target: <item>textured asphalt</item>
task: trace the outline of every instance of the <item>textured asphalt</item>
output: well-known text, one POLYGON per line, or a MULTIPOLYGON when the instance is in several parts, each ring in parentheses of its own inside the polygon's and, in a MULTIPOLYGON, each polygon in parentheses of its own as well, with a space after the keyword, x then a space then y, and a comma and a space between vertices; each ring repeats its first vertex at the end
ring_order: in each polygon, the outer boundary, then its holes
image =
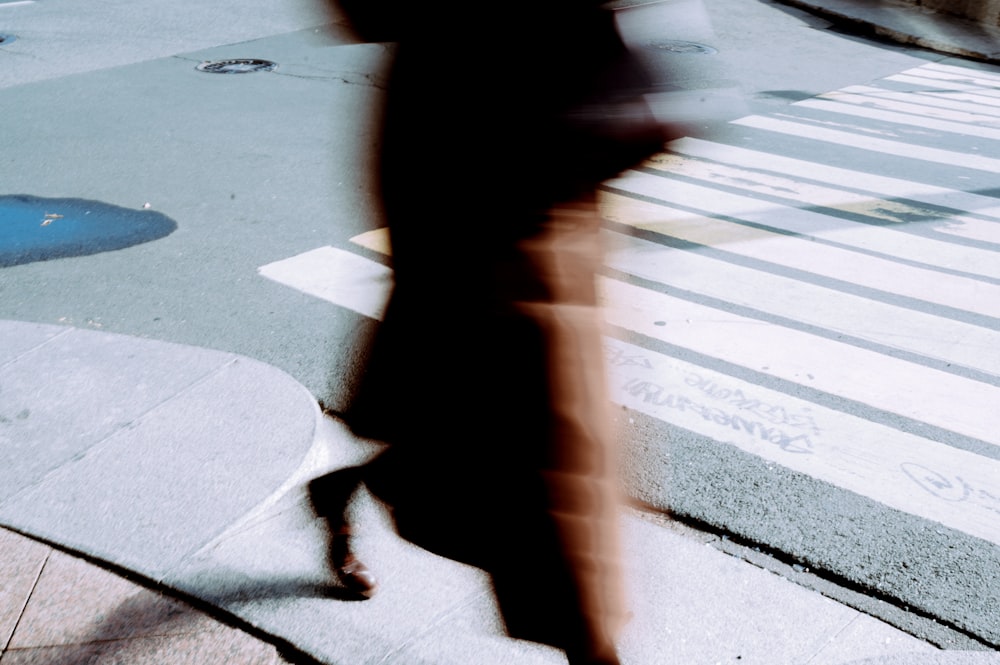
MULTIPOLYGON (((322 414, 312 394, 282 370, 238 354, 83 329, 6 320, 0 328, 0 524, 195 601, 209 614, 281 646, 288 657, 330 663, 562 663, 560 654, 503 637, 487 582, 479 572, 433 556, 397 539, 380 507, 367 498, 359 508, 360 547, 383 581, 382 592, 370 602, 346 602, 331 588, 321 564, 323 540, 304 505, 303 483, 321 471, 351 463, 373 452, 369 445, 352 439, 338 422, 322 414)), ((689 530, 656 514, 634 510, 625 522, 630 597, 634 615, 622 642, 623 660, 636 665, 659 663, 975 663, 1000 662, 998 655, 945 629, 935 631, 928 616, 919 640, 869 615, 888 617, 895 611, 862 590, 845 589, 722 536, 689 530)), ((912 15, 887 12, 881 3, 866 14, 862 2, 828 2, 811 8, 891 30, 896 37, 951 53, 952 45, 972 57, 993 58, 978 40, 989 31, 949 28, 943 42, 941 20, 919 22, 912 15)))
MULTIPOLYGON (((338 422, 322 414, 312 396, 286 373, 251 359, 224 352, 69 327, 0 320, 0 525, 191 601, 212 616, 274 644, 293 662, 422 664, 556 664, 564 661, 557 651, 504 637, 487 578, 476 570, 427 553, 397 538, 382 507, 364 495, 357 510, 358 549, 381 578, 380 593, 364 603, 345 600, 323 568, 324 536, 305 504, 304 482, 323 471, 357 462, 375 449, 352 438, 338 422)), ((998 663, 998 655, 965 649, 945 651, 789 579, 807 572, 781 569, 758 553, 743 552, 723 538, 686 529, 657 515, 630 510, 624 525, 630 620, 620 646, 625 664, 742 662, 835 665, 872 662, 943 663, 998 663)))

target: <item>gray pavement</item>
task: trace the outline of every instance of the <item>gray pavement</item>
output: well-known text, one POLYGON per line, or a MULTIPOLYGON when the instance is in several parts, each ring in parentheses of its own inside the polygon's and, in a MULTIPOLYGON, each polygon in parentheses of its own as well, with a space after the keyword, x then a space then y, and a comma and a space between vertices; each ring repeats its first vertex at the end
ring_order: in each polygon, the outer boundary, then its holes
POLYGON ((1000 27, 927 10, 914 3, 900 2, 896 0, 777 0, 782 3, 814 12, 834 20, 855 25, 873 34, 905 44, 912 44, 938 52, 961 56, 985 62, 1000 63, 1000 27))
MULTIPOLYGON (((111 575, 131 575, 143 584, 190 601, 204 614, 279 646, 288 659, 329 663, 560 663, 559 653, 503 637, 486 579, 478 572, 414 548, 393 535, 382 509, 368 498, 359 505, 360 548, 384 582, 378 597, 363 603, 340 601, 322 571, 322 538, 303 503, 303 482, 324 470, 352 463, 373 451, 319 411, 313 394, 285 372, 241 354, 77 328, 0 320, 0 524, 73 557, 83 557, 111 575)), ((931 641, 919 640, 875 618, 898 610, 857 590, 844 589, 720 536, 692 530, 638 508, 624 522, 632 618, 622 642, 623 661, 635 665, 685 663, 849 664, 856 663, 974 664, 1000 662, 999 657, 944 630, 920 630, 931 641)), ((199 59, 246 56, 246 42, 275 34, 275 20, 289 34, 255 44, 253 56, 292 61, 281 95, 308 94, 300 82, 317 75, 361 82, 377 50, 352 46, 335 72, 317 72, 294 44, 325 20, 304 3, 278 16, 241 11, 242 3, 216 4, 204 15, 173 15, 179 24, 164 32, 149 30, 149 20, 161 20, 165 8, 147 5, 149 16, 127 11, 122 25, 68 23, 46 34, 47 48, 31 35, 32 26, 0 13, 0 33, 10 27, 22 37, 3 50, 32 64, 3 74, 6 89, 41 82, 44 87, 20 92, 99 106, 109 90, 143 99, 142 88, 118 88, 114 78, 94 69, 149 63, 142 76, 180 90, 201 82, 153 60, 168 57, 199 59), (103 49, 78 38, 80 33, 103 34, 103 49), (157 42, 155 34, 186 34, 186 40, 157 42)), ((13 608, 0 613, 0 663, 65 663, 46 640, 27 637, 46 604, 85 602, 80 587, 18 590, 0 582, 0 601, 13 608)), ((20 184, 44 177, 64 191, 82 177, 95 198, 116 202, 115 170, 53 174, 53 163, 27 163, 15 179, 20 184)), ((133 120, 105 149, 107 165, 150 158, 134 140, 145 130, 133 120)), ((912 42, 933 46, 942 31, 977 40, 980 33, 937 20, 929 23, 906 19, 912 42)), ((180 145, 196 174, 208 178, 214 154, 241 154, 239 144, 180 145)), ((272 197, 281 184, 240 189, 266 216, 289 214, 289 202, 272 197)), ((314 201, 297 202, 304 220, 331 214, 348 220, 362 206, 356 191, 333 213, 314 201)), ((196 118, 149 103, 149 125, 179 133, 196 118)), ((177 173, 171 182, 144 183, 154 200, 187 187, 191 173, 177 173)), ((255 91, 232 82, 220 110, 251 106, 255 91)), ((267 145, 286 146, 291 161, 310 148, 295 140, 296 127, 267 145)), ((212 220, 194 196, 180 204, 187 215, 212 220)), ((38 140, 75 149, 70 133, 40 136, 38 140)), ((252 154, 232 173, 236 182, 254 175, 252 154)), ((148 655, 151 662, 182 662, 180 651, 148 655)), ((109 609, 116 621, 130 622, 128 603, 109 609)), ((69 127, 76 109, 67 104, 53 111, 69 127)), ((361 141, 344 146, 343 155, 345 163, 360 150, 361 141)), ((249 116, 242 119, 250 132, 267 116, 249 116)), ((108 633, 97 630, 80 639, 107 640, 108 633)), ((182 263, 154 267, 184 273, 182 263)), ((187 289, 209 286, 179 283, 179 297, 187 289)), ((30 117, 23 115, 17 126, 30 127, 30 117)), ((261 331, 241 331, 249 340, 261 331)), ((56 12, 57 2, 39 6, 56 12)))
MULTIPOLYGON (((67 327, 0 320, 0 467, 3 471, 0 524, 32 538, 193 603, 220 620, 280 646, 291 661, 307 656, 323 663, 480 664, 563 662, 555 650, 504 638, 487 580, 476 570, 426 553, 394 535, 382 509, 368 497, 358 507, 359 549, 383 579, 379 595, 367 602, 340 600, 323 570, 323 536, 305 505, 303 483, 322 471, 355 462, 374 451, 370 444, 353 439, 338 422, 322 415, 310 395, 285 373, 248 358, 193 347, 67 327)), ((726 552, 725 540, 676 525, 655 514, 631 510, 624 524, 631 619, 622 642, 624 663, 745 663, 837 665, 899 655, 911 663, 987 663, 982 653, 944 652, 867 615, 726 552)), ((30 591, 11 583, 0 596, 15 611, 7 612, 1 663, 60 662, 32 625, 46 618, 35 606, 83 603, 87 584, 30 591)), ((106 622, 129 625, 136 601, 104 609, 106 622)), ((90 632, 95 643, 109 635, 96 628, 90 632)), ((159 652, 163 663, 183 662, 159 652)))

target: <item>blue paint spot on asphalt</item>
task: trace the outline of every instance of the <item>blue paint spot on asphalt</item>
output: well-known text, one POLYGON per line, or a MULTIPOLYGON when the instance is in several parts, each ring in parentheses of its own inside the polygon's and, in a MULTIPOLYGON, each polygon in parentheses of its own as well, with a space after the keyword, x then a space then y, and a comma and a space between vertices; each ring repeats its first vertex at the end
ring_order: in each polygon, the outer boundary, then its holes
POLYGON ((177 223, 163 214, 149 210, 124 208, 101 202, 71 198, 43 198, 25 195, 0 196, 0 268, 38 261, 94 254, 129 247, 167 236, 177 228, 177 223))

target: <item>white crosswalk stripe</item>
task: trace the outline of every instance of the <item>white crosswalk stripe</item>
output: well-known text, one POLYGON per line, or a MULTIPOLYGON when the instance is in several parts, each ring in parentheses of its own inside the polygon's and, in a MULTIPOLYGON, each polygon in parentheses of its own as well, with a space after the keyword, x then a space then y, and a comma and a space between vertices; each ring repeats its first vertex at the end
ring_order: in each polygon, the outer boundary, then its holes
MULTIPOLYGON (((649 168, 704 181, 714 187, 725 185, 728 191, 745 192, 744 209, 754 199, 765 197, 778 201, 789 200, 792 214, 782 214, 772 205, 754 204, 762 223, 771 228, 835 240, 859 249, 889 254, 898 258, 946 268, 975 263, 975 270, 986 276, 1000 275, 1000 270, 992 250, 970 251, 968 245, 950 246, 934 240, 949 240, 948 236, 1000 245, 1000 226, 993 217, 1000 209, 993 208, 995 200, 971 194, 961 197, 961 193, 884 178, 877 180, 860 173, 822 167, 787 158, 779 161, 764 153, 735 148, 720 154, 704 143, 686 140, 670 145, 675 154, 663 154, 650 161, 649 168), (836 213, 861 218, 868 226, 842 224, 829 216, 836 213), (963 204, 978 212, 964 214, 947 206, 963 204), (847 185, 863 180, 869 191, 855 191, 847 185), (686 159, 684 155, 705 156, 699 160, 686 159), (871 225, 892 223, 880 230, 871 225), (741 167, 756 162, 759 169, 741 167), (812 213, 820 208, 825 209, 823 216, 812 213), (820 184, 804 178, 821 178, 820 184), (929 240, 917 240, 916 232, 929 240), (801 175, 793 176, 796 168, 801 175)), ((716 207, 715 197, 711 197, 705 203, 716 207)))
MULTIPOLYGON (((748 145, 686 138, 667 144, 665 152, 607 184, 602 203, 608 223, 607 274, 600 280, 610 326, 607 344, 613 400, 663 422, 716 440, 884 504, 1000 545, 1000 199, 986 192, 946 185, 948 173, 1000 173, 1000 114, 1000 74, 929 63, 866 85, 849 87, 791 105, 778 114, 748 116, 730 123, 758 137, 748 145), (856 169, 833 165, 824 157, 855 151, 868 155, 856 169), (922 164, 927 177, 900 176, 891 166, 922 164)), ((323 248, 261 268, 262 275, 371 316, 378 316, 391 278, 383 265, 344 250, 323 248)), ((384 250, 384 236, 369 233, 355 241, 367 249, 384 250)))
POLYGON ((1000 147, 981 143, 1000 138, 998 108, 981 102, 1000 92, 1000 78, 932 64, 888 79, 917 84, 915 92, 859 85, 791 105, 784 113, 738 119, 732 124, 776 137, 777 146, 793 141, 817 147, 815 162, 761 150, 689 138, 673 142, 664 154, 608 184, 607 215, 622 234, 609 253, 608 309, 610 322, 649 341, 610 342, 616 401, 885 504, 1000 544, 1000 281, 1000 201, 990 196, 892 176, 825 165, 822 156, 836 150, 862 150, 886 158, 926 161, 938 166, 998 172, 1000 147))
MULTIPOLYGON (((833 129, 801 120, 790 120, 778 117, 750 116, 732 122, 736 124, 825 142, 839 146, 847 146, 910 159, 918 159, 949 166, 976 169, 992 173, 1000 172, 1000 159, 961 151, 922 146, 894 139, 879 138, 879 129, 866 134, 840 129, 833 129)), ((845 121, 830 122, 838 127, 844 127, 845 121)))
POLYGON ((381 264, 348 251, 331 247, 321 247, 292 257, 263 266, 257 271, 263 276, 371 318, 380 319, 383 315, 392 281, 392 271, 381 264))
POLYGON ((872 108, 866 105, 866 100, 858 100, 851 97, 838 95, 835 102, 820 98, 802 101, 797 104, 799 107, 816 109, 865 118, 942 131, 997 140, 1000 139, 1000 129, 975 123, 995 123, 994 119, 983 120, 981 116, 958 121, 958 114, 951 114, 956 120, 949 119, 929 118, 912 113, 921 110, 913 105, 896 105, 892 110, 872 108))
POLYGON ((917 115, 963 123, 977 123, 989 126, 1000 126, 1000 110, 967 102, 955 101, 925 95, 919 96, 912 93, 900 93, 867 86, 849 86, 836 92, 819 95, 818 98, 917 115))
POLYGON ((975 369, 1000 378, 1000 354, 992 352, 1000 347, 1000 331, 954 320, 896 305, 888 304, 818 285, 719 261, 702 253, 670 248, 639 239, 622 236, 614 239, 607 263, 611 268, 672 289, 702 296, 701 301, 724 303, 728 306, 750 309, 760 318, 787 322, 801 329, 813 331, 818 328, 834 339, 852 338, 854 344, 900 351, 938 361, 930 364, 975 369))
MULTIPOLYGON (((674 237, 704 246, 722 248, 727 252, 772 263, 775 267, 806 271, 816 276, 836 279, 856 285, 965 310, 991 317, 1000 317, 1000 286, 897 263, 845 248, 811 242, 790 242, 788 236, 731 223, 693 220, 674 225, 675 215, 683 219, 691 216, 666 211, 660 221, 644 222, 644 228, 660 228, 674 237)), ((633 173, 612 183, 616 190, 636 194, 659 201, 692 201, 709 208, 713 215, 724 215, 765 224, 775 220, 809 221, 812 216, 818 217, 814 225, 836 228, 851 224, 798 209, 732 195, 725 192, 637 173, 633 173)), ((963 265, 955 261, 952 266, 958 268, 963 265)))
POLYGON ((947 525, 993 543, 1000 539, 1000 497, 996 490, 1000 462, 846 413, 786 394, 677 358, 613 339, 608 342, 610 374, 617 401, 650 416, 733 445, 752 454, 873 499, 885 505, 947 525))

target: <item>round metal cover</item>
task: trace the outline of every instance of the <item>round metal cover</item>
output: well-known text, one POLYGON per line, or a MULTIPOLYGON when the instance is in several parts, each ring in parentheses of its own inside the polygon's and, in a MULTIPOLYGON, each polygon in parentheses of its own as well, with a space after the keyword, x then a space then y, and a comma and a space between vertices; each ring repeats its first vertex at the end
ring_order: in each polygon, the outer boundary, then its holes
POLYGON ((650 48, 669 51, 674 53, 695 54, 714 54, 718 52, 715 48, 700 43, 677 40, 670 40, 658 40, 647 42, 646 46, 650 48))
POLYGON ((0 45, 5 45, 15 41, 16 37, 13 35, 4 34, 0 34, 0 45))
POLYGON ((263 71, 271 71, 278 67, 276 63, 270 61, 257 59, 230 59, 232 60, 209 61, 203 62, 196 67, 200 71, 211 73, 230 74, 238 74, 251 73, 263 71))

